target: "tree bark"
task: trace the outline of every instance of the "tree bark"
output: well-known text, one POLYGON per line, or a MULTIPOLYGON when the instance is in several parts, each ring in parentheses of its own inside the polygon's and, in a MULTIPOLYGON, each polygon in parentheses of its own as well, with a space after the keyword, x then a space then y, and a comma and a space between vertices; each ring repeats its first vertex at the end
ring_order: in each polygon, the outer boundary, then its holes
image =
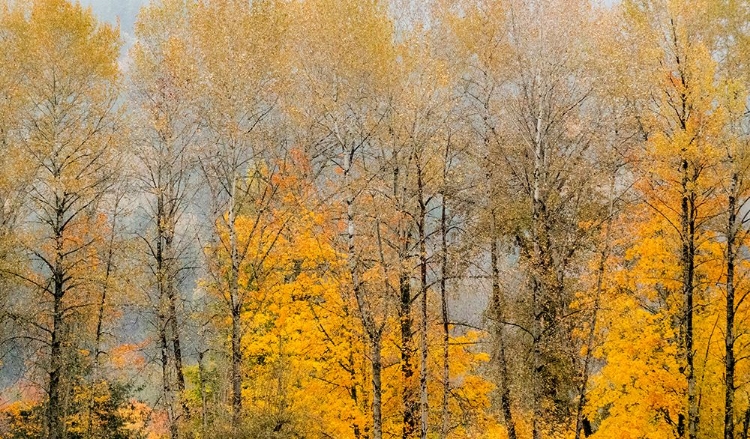
POLYGON ((736 197, 738 181, 737 172, 733 172, 729 189, 728 206, 728 219, 726 239, 726 320, 725 343, 725 402, 724 425, 724 439, 734 439, 734 401, 735 387, 734 383, 735 363, 734 350, 735 336, 734 332, 735 314, 735 287, 734 283, 736 250, 735 243, 738 226, 737 221, 737 205, 736 197))
POLYGON ((372 371, 373 401, 372 404, 373 428, 373 439, 382 439, 382 379, 381 340, 379 335, 371 341, 372 371))
POLYGON ((504 322, 504 300, 499 282, 500 277, 499 270, 499 251, 497 243, 495 214, 493 209, 492 214, 492 232, 490 249, 491 257, 492 283, 492 294, 493 314, 496 321, 496 334, 498 345, 497 354, 497 360, 499 364, 500 380, 500 384, 501 408, 507 432, 508 439, 517 439, 516 425, 512 413, 512 407, 510 389, 510 384, 511 380, 509 372, 505 349, 504 322))
POLYGON ((544 225, 545 206, 542 198, 543 186, 546 173, 545 166, 546 160, 542 134, 543 114, 540 97, 539 108, 536 120, 534 147, 533 187, 532 210, 532 234, 533 246, 531 274, 532 298, 532 398, 532 439, 541 439, 542 419, 544 414, 542 403, 544 382, 542 356, 542 342, 544 319, 543 305, 545 300, 543 296, 544 290, 542 276, 545 271, 545 260, 544 249, 541 242, 544 225))
POLYGON ((590 373, 589 369, 592 357, 593 345, 595 340, 597 319, 600 309, 603 290, 606 265, 610 250, 610 244, 611 228, 614 214, 615 202, 614 192, 616 182, 615 173, 613 172, 610 184, 610 196, 608 212, 608 216, 605 224, 604 241, 599 256, 594 301, 591 318, 589 322, 589 329, 586 340, 586 353, 584 360, 581 383, 578 389, 578 401, 576 411, 576 422, 575 439, 580 439, 581 430, 587 438, 591 434, 586 432, 591 428, 583 414, 586 403, 586 389, 588 385, 590 373))
POLYGON ((450 428, 450 412, 449 407, 450 385, 450 360, 449 356, 450 326, 446 281, 448 269, 447 236, 447 218, 445 189, 446 173, 447 165, 443 173, 444 188, 442 198, 440 227, 441 241, 440 295, 441 299, 441 321, 443 333, 442 338, 442 390, 441 423, 440 439, 447 439, 450 428))
POLYGON ((382 347, 382 326, 378 326, 365 298, 359 275, 359 266, 355 242, 356 233, 354 195, 350 187, 351 181, 352 162, 356 151, 354 146, 350 147, 342 142, 344 161, 343 172, 344 176, 343 183, 344 190, 348 191, 345 201, 346 209, 346 220, 347 256, 348 268, 351 279, 353 292, 358 308, 360 319, 370 344, 371 356, 372 386, 372 413, 373 439, 382 439, 382 381, 381 377, 382 369, 381 351, 382 347))
POLYGON ((208 409, 207 404, 206 381, 204 359, 205 352, 202 351, 198 353, 198 373, 199 389, 201 401, 201 438, 207 438, 208 426, 208 409))
POLYGON ((53 324, 51 332, 51 341, 49 383, 49 402, 47 423, 49 439, 64 439, 65 432, 63 419, 61 393, 61 377, 63 369, 63 344, 62 340, 64 329, 63 325, 64 303, 66 271, 64 265, 65 251, 64 247, 65 201, 64 196, 55 195, 56 207, 56 215, 53 229, 55 237, 55 258, 52 275, 53 291, 53 324))
MULTIPOLYGON (((118 208, 121 198, 118 197, 114 210, 110 234, 105 265, 105 272, 100 299, 97 311, 93 361, 93 385, 95 386, 99 379, 100 367, 100 362, 99 358, 103 353, 101 349, 101 345, 103 334, 104 315, 106 307, 109 282, 110 277, 114 269, 114 244, 117 225, 118 208)), ((95 393, 93 388, 88 404, 88 414, 87 437, 93 438, 93 414, 95 406, 95 393)))
POLYGON ((162 384, 162 388, 165 407, 167 411, 170 434, 170 439, 178 439, 178 429, 174 414, 173 399, 169 368, 169 346, 167 332, 167 318, 163 310, 164 304, 160 302, 160 308, 158 316, 159 332, 159 340, 161 352, 162 384))
POLYGON ((409 273, 402 269, 399 275, 399 281, 400 301, 399 314, 401 335, 401 376, 403 388, 402 399, 403 408, 402 438, 407 439, 411 438, 417 430, 417 421, 416 417, 417 407, 413 386, 414 370, 412 362, 412 356, 414 351, 413 344, 413 336, 411 308, 412 299, 409 273))
POLYGON ((231 267, 229 283, 230 303, 230 308, 232 324, 231 329, 231 358, 232 364, 231 368, 232 392, 232 418, 231 425, 234 438, 238 437, 241 419, 242 401, 241 388, 242 384, 241 367, 242 360, 241 343, 241 305, 239 289, 239 253, 236 226, 236 214, 235 210, 236 196, 236 178, 232 177, 228 217, 228 229, 230 241, 230 251, 231 267))
POLYGON ((683 346, 686 365, 684 373, 688 384, 688 439, 697 439, 698 429, 698 408, 696 394, 697 390, 694 366, 693 331, 694 301, 695 238, 695 219, 696 215, 695 196, 694 190, 689 187, 689 164, 686 158, 681 162, 682 180, 681 223, 682 233, 682 251, 681 256, 683 292, 683 319, 684 325, 683 346))
POLYGON ((61 276, 55 274, 55 289, 53 301, 53 325, 51 333, 51 346, 50 361, 49 384, 49 398, 48 417, 47 421, 48 427, 48 435, 49 439, 60 439, 64 436, 61 408, 61 392, 62 352, 62 345, 61 334, 63 323, 62 287, 61 276))
POLYGON ((428 314, 427 256, 426 245, 427 236, 426 231, 427 209, 424 191, 423 170, 420 163, 421 157, 417 157, 417 182, 419 209, 418 225, 420 280, 420 308, 421 312, 420 319, 420 351, 421 355, 420 370, 420 439, 426 439, 428 431, 429 411, 428 390, 427 386, 428 382, 428 314))

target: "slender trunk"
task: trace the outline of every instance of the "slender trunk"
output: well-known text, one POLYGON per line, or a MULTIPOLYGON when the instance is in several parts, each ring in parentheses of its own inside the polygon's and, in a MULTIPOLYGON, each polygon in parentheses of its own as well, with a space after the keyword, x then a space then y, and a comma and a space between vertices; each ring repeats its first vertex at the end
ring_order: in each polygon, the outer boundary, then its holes
POLYGON ((382 370, 381 349, 381 340, 379 334, 375 339, 371 340, 372 372, 373 398, 372 404, 373 420, 373 439, 382 439, 382 387, 381 374, 382 370))
POLYGON ((92 373, 93 377, 93 386, 88 404, 88 414, 87 437, 92 439, 93 435, 93 416, 95 405, 95 387, 99 380, 100 366, 99 358, 102 354, 101 347, 101 341, 103 333, 103 323, 107 297, 109 279, 112 273, 113 267, 114 245, 115 232, 117 225, 117 207, 119 204, 119 200, 115 206, 115 210, 110 237, 108 245, 105 267, 105 274, 99 303, 97 313, 97 321, 95 337, 92 373))
POLYGON ((190 418, 189 408, 184 394, 185 390, 185 380, 183 370, 182 356, 178 322, 176 308, 176 296, 174 292, 174 288, 170 285, 168 288, 169 317, 172 347, 174 356, 174 365, 177 390, 181 403, 182 413, 186 418, 190 418))
POLYGON ((161 304, 158 318, 159 322, 159 339, 161 351, 162 385, 164 404, 167 411, 170 434, 171 439, 178 439, 178 430, 176 420, 174 414, 172 388, 170 379, 169 362, 169 348, 167 332, 167 317, 162 310, 165 306, 161 304))
POLYGON ((694 366, 693 335, 694 282, 695 254, 695 192, 689 188, 689 181, 688 176, 689 168, 687 160, 683 159, 682 164, 682 186, 683 194, 681 206, 682 250, 683 300, 684 298, 683 311, 684 331, 683 336, 684 352, 686 363, 685 374, 688 386, 688 439, 696 439, 698 432, 698 410, 696 394, 697 390, 694 366))
POLYGON ((427 207, 425 201, 423 171, 420 164, 417 169, 418 200, 419 202, 419 216, 418 221, 420 269, 421 304, 420 327, 420 350, 421 354, 420 373, 420 439, 426 439, 428 431, 429 412, 428 393, 427 385, 428 381, 428 370, 427 366, 428 358, 428 295, 427 276, 426 227, 427 207))
POLYGON ((532 417, 532 439, 541 439, 542 420, 544 412, 542 405, 543 379, 542 346, 543 306, 544 302, 541 275, 545 270, 545 257, 541 243, 543 228, 543 219, 544 204, 542 198, 542 187, 545 176, 545 165, 546 161, 542 135, 542 109, 540 96, 539 112, 536 118, 536 130, 534 142, 534 164, 533 181, 532 232, 533 248, 531 273, 532 293, 532 316, 533 320, 532 333, 532 417))
POLYGON ((233 307, 231 316, 232 320, 232 337, 231 341, 232 359, 231 370, 232 374, 232 428, 236 435, 240 426, 242 405, 241 392, 241 386, 242 382, 241 375, 241 364, 242 360, 241 349, 240 307, 233 307))
POLYGON ((354 147, 349 148, 342 144, 344 148, 344 171, 343 186, 348 192, 345 202, 346 207, 347 241, 347 262, 353 290, 361 321, 369 341, 371 350, 372 388, 373 392, 372 401, 372 413, 373 439, 382 439, 382 383, 381 379, 382 365, 381 358, 382 328, 378 327, 367 303, 359 276, 359 267, 355 244, 356 234, 354 196, 350 187, 350 182, 353 158, 355 151, 354 147))
POLYGON ((591 318, 589 322, 589 329, 586 340, 586 353, 584 359, 583 371, 580 385, 578 389, 578 402, 576 410, 576 422, 575 439, 580 439, 581 431, 583 431, 585 436, 589 436, 590 427, 583 413, 586 403, 586 390, 590 375, 589 369, 592 358, 593 345, 595 340, 597 319, 600 308, 603 289, 606 264, 610 249, 610 239, 611 229, 614 213, 614 192, 616 180, 614 172, 610 184, 610 196, 607 221, 605 225, 604 242, 600 253, 600 257, 598 266, 594 301, 591 318))
POLYGON ((734 381, 735 365, 734 350, 735 336, 734 331, 735 309, 735 288, 734 284, 735 266, 735 242, 737 230, 737 219, 736 196, 738 176, 735 171, 732 175, 728 201, 728 213, 726 262, 726 320, 725 343, 725 375, 726 379, 725 388, 724 439, 734 439, 734 396, 735 390, 734 381))
MULTIPOLYGON (((176 223, 174 204, 177 198, 174 179, 171 164, 166 161, 164 168, 165 173, 163 190, 160 191, 160 197, 165 198, 161 203, 160 231, 164 244, 163 255, 165 290, 168 301, 168 318, 170 323, 171 341, 174 357, 174 364, 177 392, 181 405, 183 417, 189 418, 189 408, 184 394, 185 390, 185 383, 178 316, 177 309, 176 271, 175 267, 176 257, 174 246, 174 238, 176 223)), ((174 153, 171 140, 166 142, 167 157, 173 157, 174 153)))
POLYGON ((748 434, 750 430, 750 408, 747 408, 745 412, 743 422, 742 439, 749 439, 748 434))
POLYGON ((58 199, 58 206, 56 214, 55 239, 55 258, 52 283, 53 283, 53 324, 51 332, 49 383, 49 402, 47 423, 49 439, 63 439, 65 434, 62 409, 61 388, 61 379, 63 371, 63 345, 62 338, 64 330, 63 316, 64 312, 63 298, 65 294, 64 243, 63 229, 64 215, 63 201, 58 199))
POLYGON ((62 344, 61 335, 63 323, 62 288, 58 289, 62 283, 57 281, 63 277, 55 275, 55 290, 53 308, 53 325, 51 333, 51 349, 50 360, 49 387, 48 428, 48 435, 49 439, 62 439, 64 433, 63 426, 61 408, 61 388, 62 358, 62 344))
POLYGON ((493 313, 496 320, 496 334, 498 345, 497 356, 497 360, 499 364, 500 380, 500 384, 501 408, 507 432, 508 439, 517 439, 516 427, 512 414, 512 408, 510 390, 510 377, 506 355, 505 347, 504 326, 504 300, 499 282, 500 277, 499 268, 499 251, 497 243, 495 222, 496 222, 494 210, 492 211, 492 233, 490 251, 491 255, 492 275, 492 291, 493 313))
POLYGON ((204 352, 198 352, 198 373, 199 389, 201 400, 201 438, 203 439, 207 438, 208 426, 208 418, 207 399, 205 378, 204 352))
POLYGON ((167 222, 164 190, 159 180, 158 185, 156 218, 157 228, 155 260, 156 266, 158 301, 158 319, 161 354, 162 380, 165 403, 167 409, 170 433, 171 439, 177 439, 178 433, 177 421, 174 411, 171 377, 169 369, 170 364, 169 339, 169 330, 171 317, 169 299, 169 281, 168 252, 165 229, 167 222))
MULTIPOLYGON (((402 396, 402 439, 411 439, 417 430, 417 419, 418 405, 414 378, 415 372, 412 360, 415 354, 413 325, 412 304, 411 274, 409 268, 408 270, 412 240, 411 226, 401 219, 398 224, 397 232, 399 240, 398 254, 399 272, 398 284, 400 299, 399 305, 400 341, 402 396)), ((393 152, 393 199, 399 201, 399 209, 404 219, 410 215, 404 205, 408 195, 406 180, 400 181, 400 166, 397 152, 393 152)), ((378 227, 378 244, 380 251, 381 264, 385 270, 386 290, 389 284, 385 258, 382 248, 382 241, 378 227)))
POLYGON ((399 274, 400 306, 399 311, 401 338, 401 347, 400 351, 401 359, 401 376, 403 388, 402 399, 403 408, 402 439, 408 439, 412 437, 416 431, 417 427, 416 413, 417 409, 415 398, 413 382, 414 374, 414 370, 412 362, 412 356, 414 351, 413 344, 411 305, 412 300, 410 282, 408 271, 402 270, 399 274))
POLYGON ((241 347, 241 304, 239 292, 239 257, 236 224, 236 214, 235 209, 236 197, 236 178, 232 178, 229 204, 228 223, 230 242, 230 251, 231 267, 229 283, 231 322, 231 351, 232 363, 231 367, 232 381, 232 417, 231 426, 234 437, 238 437, 241 418, 242 404, 241 386, 242 382, 241 369, 242 358, 241 347))
MULTIPOLYGON (((450 427, 450 412, 449 407, 450 385, 450 369, 449 348, 450 336, 449 315, 447 295, 447 285, 446 285, 448 257, 447 248, 447 218, 445 192, 444 189, 442 199, 440 227, 441 241, 441 263, 440 286, 441 308, 441 320, 443 332, 442 343, 442 385, 441 428, 440 439, 447 439, 450 427)), ((444 172, 443 178, 445 186, 446 173, 444 172)))
MULTIPOLYGON (((354 354, 354 347, 350 338, 350 347, 348 359, 348 369, 351 386, 349 389, 349 394, 353 402, 355 407, 359 407, 359 398, 356 381, 357 381, 353 352, 354 354)), ((355 420, 352 425, 352 430, 355 439, 360 439, 362 434, 359 423, 355 420)), ((348 311, 344 313, 348 316, 348 311)))

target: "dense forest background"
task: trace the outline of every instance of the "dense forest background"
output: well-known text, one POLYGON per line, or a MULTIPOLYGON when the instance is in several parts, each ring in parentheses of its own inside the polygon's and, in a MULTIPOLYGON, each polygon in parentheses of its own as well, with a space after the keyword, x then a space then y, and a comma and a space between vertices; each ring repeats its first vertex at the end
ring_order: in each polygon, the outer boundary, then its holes
POLYGON ((0 0, 0 439, 403 438, 624 438, 747 438, 750 427, 750 107, 750 3, 739 0, 624 0, 620 3, 571 0, 166 0, 136 1, 0 0))

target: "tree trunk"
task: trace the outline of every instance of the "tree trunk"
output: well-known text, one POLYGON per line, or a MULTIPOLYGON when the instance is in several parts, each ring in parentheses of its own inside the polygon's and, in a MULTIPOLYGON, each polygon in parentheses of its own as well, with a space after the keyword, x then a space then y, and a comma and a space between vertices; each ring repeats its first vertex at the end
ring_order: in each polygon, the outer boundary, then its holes
POLYGON ((234 437, 238 437, 241 419, 242 403, 241 387, 242 383, 241 368, 242 359, 241 346, 241 304, 239 290, 239 252, 237 239, 235 206, 236 200, 236 178, 232 178, 229 203, 228 224, 230 243, 230 249, 231 269, 229 282, 230 306, 232 324, 231 329, 231 355, 232 361, 231 371, 232 389, 232 417, 231 426, 234 437))
POLYGON ((492 216, 492 233, 490 251, 491 255, 492 283, 492 295, 493 311, 496 327, 496 335, 498 344, 497 355, 497 360, 499 364, 500 380, 500 384, 501 408, 507 432, 508 439, 517 439, 516 427, 512 414, 512 408, 510 390, 510 384, 511 380, 509 372, 505 349, 504 326, 504 301, 500 287, 499 280, 499 251, 495 234, 496 229, 495 224, 495 215, 493 209, 492 216))
POLYGON ((733 172, 729 191, 728 206, 728 211, 726 263, 726 320, 725 343, 725 375, 726 379, 725 388, 724 439, 734 439, 734 395, 735 391, 734 380, 735 365, 734 350, 735 336, 734 331, 735 309, 735 288, 734 284, 735 268, 735 242, 737 230, 737 217, 736 196, 738 180, 737 172, 733 172))
POLYGON ((63 321, 62 317, 63 313, 62 296, 62 276, 56 274, 54 282, 53 325, 51 333, 51 346, 50 361, 49 384, 49 398, 48 417, 47 421, 48 427, 48 435, 49 439, 62 439, 64 434, 61 407, 61 374, 63 366, 62 363, 62 343, 61 336, 63 321))
MULTIPOLYGON (((450 428, 450 412, 449 407, 450 385, 450 366, 449 355, 450 327, 446 280, 447 274, 448 255, 447 250, 447 218, 445 192, 444 189, 442 199, 440 227, 441 241, 441 263, 440 286, 441 308, 441 320, 443 332, 442 343, 442 385, 441 428, 440 439, 447 439, 450 428)), ((443 181, 445 187, 446 173, 444 169, 443 181)))
POLYGON ((167 318, 162 310, 164 307, 163 303, 160 303, 160 309, 158 317, 159 331, 159 339, 161 351, 162 385, 164 404, 167 411, 170 434, 170 439, 178 439, 178 430, 176 420, 174 414, 173 399, 169 368, 169 347, 167 333, 167 318))
POLYGON ((382 385, 381 374, 382 370, 381 349, 381 340, 378 334, 371 342, 372 370, 373 399, 372 404, 373 426, 373 439, 382 439, 382 385))
MULTIPOLYGON (((100 363, 99 358, 102 354, 101 347, 101 343, 103 332, 103 325, 107 296, 109 279, 113 270, 114 242, 117 224, 117 211, 120 201, 119 197, 114 208, 114 213, 111 232, 107 250, 107 256, 105 266, 105 276, 97 312, 95 337, 93 359, 93 385, 95 386, 99 379, 100 367, 100 363)), ((88 404, 88 413, 87 438, 93 438, 93 414, 95 406, 95 393, 93 387, 88 404)))
POLYGON ((546 161, 542 135, 542 110, 540 97, 540 105, 536 120, 536 129, 534 143, 534 162, 532 212, 532 234, 533 246, 531 274, 532 298, 532 369, 532 439, 541 439, 542 420, 544 412, 542 405, 543 390, 544 384, 542 357, 543 318, 544 314, 543 309, 545 299, 543 295, 544 290, 541 273, 545 273, 545 257, 541 243, 543 230, 544 212, 544 203, 542 199, 543 183, 546 174, 545 167, 546 161))
POLYGON ((208 419, 207 396, 206 391, 204 357, 204 352, 198 352, 198 373, 199 389, 201 400, 201 438, 203 439, 207 438, 208 426, 208 419))
POLYGON ((578 389, 578 402, 576 410, 576 422, 575 439, 580 439, 581 431, 583 431, 585 437, 589 437, 591 428, 583 414, 586 403, 586 389, 588 385, 590 371, 589 370, 592 357, 593 346, 595 338, 597 320, 600 309, 607 260, 609 256, 611 228, 614 214, 614 204, 615 200, 614 193, 616 181, 615 173, 613 173, 610 186, 610 196, 608 212, 608 216, 606 222, 604 236, 604 242, 601 250, 597 273, 596 285, 594 301, 591 318, 589 322, 589 329, 586 340, 586 353, 584 360, 581 383, 578 389))
MULTIPOLYGON (((420 350, 421 354, 420 371, 420 439, 426 439, 428 431, 429 412, 428 391, 427 387, 428 379, 428 369, 427 365, 428 359, 428 296, 427 273, 426 230, 427 208, 425 200, 423 175, 423 171, 420 163, 417 167, 417 178, 419 207, 418 228, 419 239, 420 293, 421 304, 420 327, 420 350)), ((422 157, 418 157, 417 163, 422 157)))
POLYGON ((403 387, 402 401, 403 407, 402 438, 407 439, 411 438, 417 430, 417 422, 416 418, 417 406, 415 399, 414 388, 413 384, 414 372, 412 361, 412 355, 414 351, 413 342, 411 307, 412 298, 411 294, 410 279, 408 272, 402 270, 399 274, 399 279, 400 301, 399 313, 401 336, 401 376, 403 387))
POLYGON ((58 203, 56 214, 54 230, 55 236, 55 259, 53 269, 53 324, 51 332, 49 383, 49 402, 47 423, 49 439, 63 439, 65 435, 62 409, 61 390, 61 380, 63 369, 63 344, 62 340, 64 329, 63 315, 64 311, 63 298, 65 294, 65 281, 66 275, 64 265, 64 201, 56 196, 58 203))
POLYGON ((372 386, 372 413, 373 439, 382 439, 382 383, 381 379, 382 365, 381 359, 382 327, 378 327, 374 317, 365 299, 359 275, 359 265, 356 252, 355 239, 356 233, 354 195, 350 187, 350 175, 352 168, 352 162, 356 150, 355 146, 349 147, 342 143, 344 159, 343 174, 343 187, 349 191, 345 200, 346 209, 347 241, 347 256, 348 268, 351 279, 354 296, 357 303, 360 319, 370 344, 371 352, 372 386))
POLYGON ((684 324, 683 345, 686 363, 685 374, 688 386, 688 439, 697 439, 698 429, 698 410, 696 394, 697 390, 694 366, 693 337, 695 248, 695 192, 689 188, 689 180, 688 176, 689 168, 688 161, 684 158, 681 165, 682 175, 682 187, 683 193, 681 206, 682 250, 683 300, 684 298, 683 313, 684 324))
POLYGON ((165 240, 166 270, 165 275, 166 291, 168 302, 168 320, 170 324, 171 342, 173 350, 175 375, 178 396, 181 403, 182 413, 186 418, 189 418, 189 408, 184 394, 185 390, 185 380, 184 376, 177 308, 177 297, 175 287, 175 275, 173 266, 174 260, 174 254, 172 246, 172 237, 168 235, 165 240))

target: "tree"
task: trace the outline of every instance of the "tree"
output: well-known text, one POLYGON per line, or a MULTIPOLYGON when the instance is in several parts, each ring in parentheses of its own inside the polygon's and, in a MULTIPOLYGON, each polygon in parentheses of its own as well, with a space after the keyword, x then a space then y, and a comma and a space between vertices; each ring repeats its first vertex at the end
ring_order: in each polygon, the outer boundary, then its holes
MULTIPOLYGON (((245 288, 240 287, 240 267, 248 254, 250 242, 260 242, 264 245, 272 245, 283 227, 252 229, 252 236, 240 241, 237 229, 237 217, 249 208, 255 214, 258 226, 276 195, 270 178, 275 174, 274 161, 282 145, 269 124, 276 106, 278 75, 282 70, 281 58, 277 56, 285 26, 282 2, 266 1, 248 3, 236 0, 202 2, 197 5, 191 24, 197 58, 200 62, 199 74, 201 93, 198 103, 206 130, 205 136, 210 144, 200 161, 214 207, 212 222, 215 226, 217 239, 225 230, 228 235, 223 243, 231 261, 231 269, 225 277, 214 277, 223 282, 228 313, 231 317, 232 423, 235 434, 239 427, 242 410, 242 339, 244 331, 240 315, 246 305, 246 296, 254 291, 252 283, 245 288), (214 24, 218 22, 225 23, 219 30, 214 24), (235 73, 244 72, 240 77, 235 73)), ((257 269, 262 272, 263 261, 259 260, 257 269)))
POLYGON ((293 28, 293 42, 299 54, 295 59, 306 61, 297 66, 299 91, 295 96, 298 101, 291 105, 290 112, 314 131, 306 137, 312 138, 317 150, 312 152, 325 168, 336 172, 321 174, 322 182, 332 195, 332 208, 340 212, 343 239, 336 246, 347 254, 348 276, 363 334, 367 338, 371 368, 371 426, 373 439, 381 439, 383 435, 383 339, 390 308, 385 295, 388 290, 384 283, 391 275, 381 257, 370 258, 365 255, 381 255, 377 237, 379 224, 374 225, 363 216, 368 190, 368 182, 373 176, 373 144, 383 128, 382 122, 388 111, 386 96, 390 72, 395 58, 393 47, 393 27, 380 2, 320 1, 305 2, 296 13, 298 27, 293 28))
MULTIPOLYGON (((535 439, 552 431, 564 430, 569 423, 571 401, 567 390, 576 387, 577 351, 573 334, 574 320, 568 318, 576 281, 574 268, 578 257, 583 255, 601 223, 597 219, 602 211, 600 178, 607 153, 597 138, 602 126, 596 122, 597 91, 593 68, 594 50, 568 50, 573 47, 592 49, 595 25, 586 18, 597 13, 587 2, 486 2, 466 13, 466 30, 456 31, 467 56, 473 58, 465 93, 477 108, 473 123, 477 134, 478 156, 487 161, 486 174, 490 176, 488 230, 495 230, 490 242, 502 237, 519 255, 518 267, 526 271, 525 295, 515 299, 518 306, 512 316, 499 298, 492 303, 503 308, 492 311, 493 318, 503 317, 499 324, 522 332, 530 357, 524 388, 528 395, 532 434, 535 439), (497 26, 485 35, 477 32, 483 26, 497 26), (561 22, 576 23, 572 28, 556 26, 561 22)), ((503 408, 507 428, 513 430, 509 409, 503 408)), ((508 373, 502 373, 507 384, 508 373)))
POLYGON ((186 389, 180 319, 181 282, 190 266, 189 252, 192 240, 185 231, 186 213, 196 191, 198 123, 195 106, 196 88, 195 66, 191 59, 190 44, 186 5, 180 1, 167 1, 149 6, 142 11, 136 26, 137 43, 131 51, 133 66, 131 74, 132 102, 137 105, 136 125, 141 127, 134 159, 138 161, 141 172, 137 177, 142 191, 148 196, 147 215, 150 226, 148 231, 141 236, 149 257, 146 265, 153 276, 146 289, 157 292, 151 300, 157 319, 156 323, 161 353, 162 379, 162 390, 169 417, 172 439, 178 436, 178 421, 190 415, 184 395, 186 389), (175 393, 181 408, 181 414, 173 406, 175 393))
POLYGON ((18 9, 9 15, 5 31, 14 34, 23 72, 18 88, 23 106, 18 118, 24 136, 20 139, 25 158, 35 172, 27 199, 31 213, 20 241, 29 259, 23 270, 13 270, 12 274, 23 281, 41 304, 38 314, 25 320, 32 331, 28 334, 42 343, 47 376, 45 387, 48 398, 45 416, 47 437, 54 439, 65 437, 66 398, 73 378, 68 371, 77 359, 81 340, 75 337, 75 329, 90 306, 92 286, 87 269, 93 265, 93 247, 100 238, 94 233, 99 202, 112 184, 118 149, 115 133, 119 116, 115 105, 118 94, 119 73, 117 60, 120 44, 117 29, 97 22, 91 11, 62 0, 39 0, 30 4, 26 10, 18 9))

